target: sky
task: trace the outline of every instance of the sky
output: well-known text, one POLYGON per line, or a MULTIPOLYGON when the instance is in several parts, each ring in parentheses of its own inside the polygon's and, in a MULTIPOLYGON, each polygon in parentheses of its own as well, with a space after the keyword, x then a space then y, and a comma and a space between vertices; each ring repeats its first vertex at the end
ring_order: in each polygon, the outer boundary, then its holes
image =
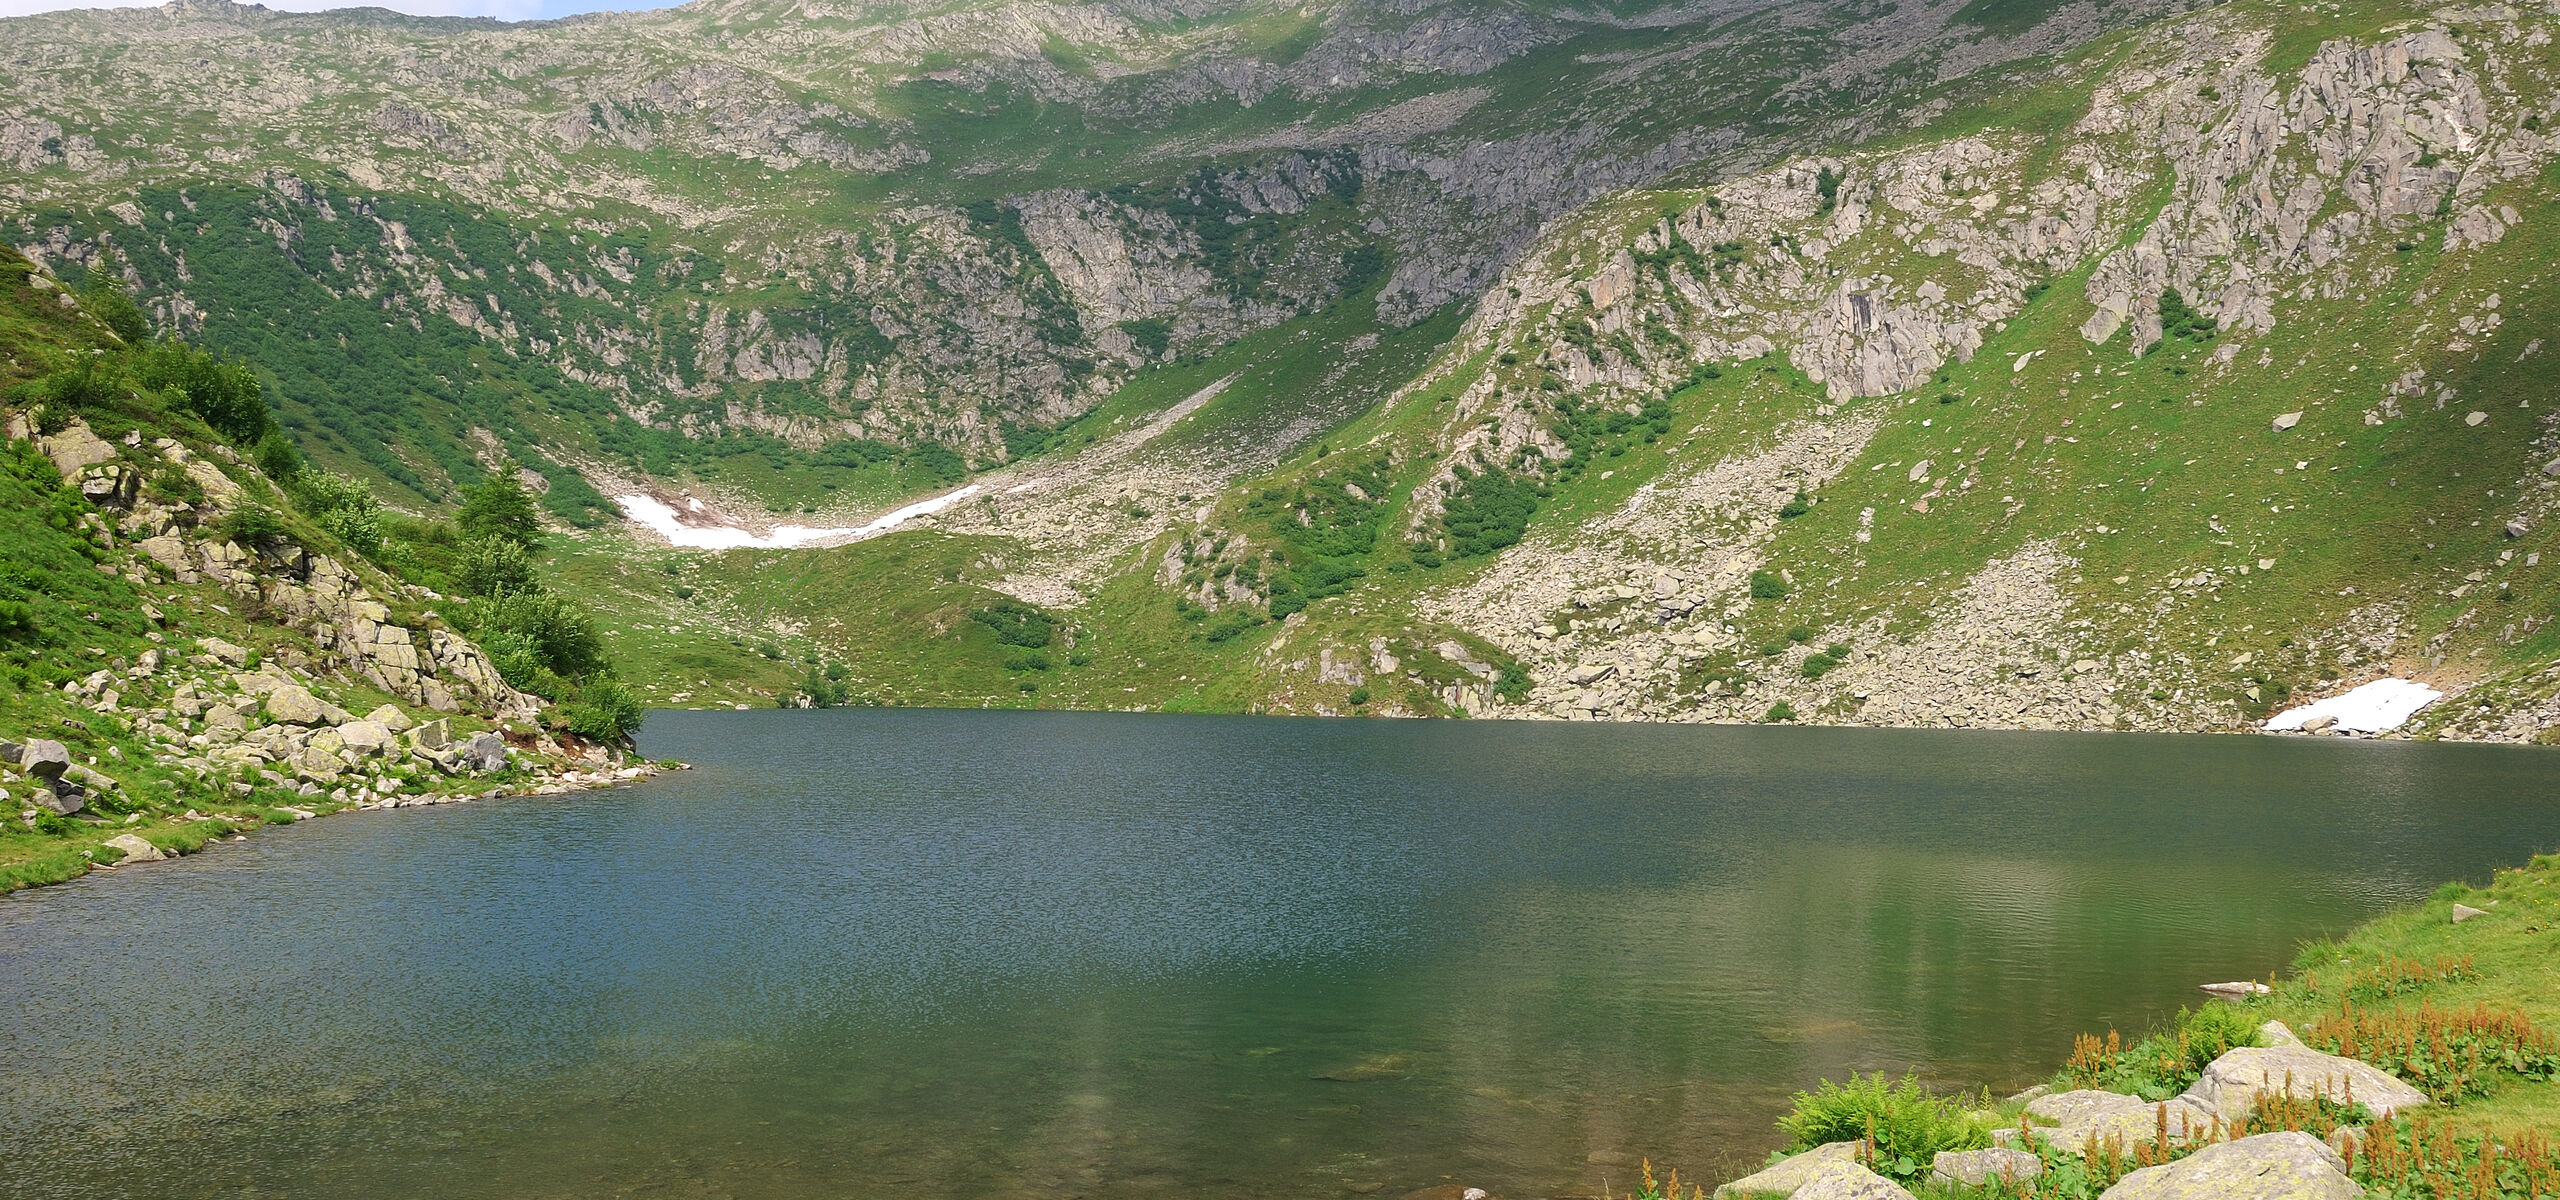
MULTIPOLYGON (((352 3, 341 0, 258 0, 271 9, 301 11, 354 7, 381 7, 415 15, 450 16, 482 16, 513 20, 554 18, 583 12, 667 7, 674 0, 374 0, 352 3)), ((161 0, 0 0, 0 18, 79 8, 144 7, 157 5, 161 0)))

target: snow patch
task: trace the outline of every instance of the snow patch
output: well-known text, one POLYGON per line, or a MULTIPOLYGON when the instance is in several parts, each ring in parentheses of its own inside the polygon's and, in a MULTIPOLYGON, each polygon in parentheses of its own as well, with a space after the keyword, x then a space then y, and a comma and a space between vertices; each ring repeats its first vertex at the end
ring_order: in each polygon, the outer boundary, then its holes
POLYGON ((2421 709, 2442 697, 2444 693, 2413 680, 2385 677, 2315 703, 2286 710, 2267 720, 2261 727, 2269 731, 2299 730, 2307 722, 2323 716, 2335 718, 2337 730, 2369 733, 2395 730, 2421 709))
MULTIPOLYGON (((916 517, 937 512, 982 490, 979 484, 970 484, 955 491, 906 505, 859 527, 816 527, 781 525, 765 536, 739 527, 687 525, 672 506, 649 496, 632 494, 614 497, 627 515, 679 547, 715 550, 746 548, 796 548, 823 541, 854 540, 882 533, 916 517)), ((688 502, 692 512, 702 512, 702 503, 697 499, 688 502)))

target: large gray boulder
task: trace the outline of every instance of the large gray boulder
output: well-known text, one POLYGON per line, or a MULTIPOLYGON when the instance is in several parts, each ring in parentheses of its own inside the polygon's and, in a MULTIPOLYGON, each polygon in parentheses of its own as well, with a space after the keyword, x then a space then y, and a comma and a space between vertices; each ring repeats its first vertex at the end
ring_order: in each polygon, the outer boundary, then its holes
POLYGON ((397 743, 394 732, 377 721, 367 719, 348 722, 336 728, 335 733, 343 746, 365 756, 381 755, 397 743))
POLYGON ((440 717, 418 726, 408 734, 409 745, 416 750, 427 752, 441 751, 453 746, 453 741, 448 720, 440 717))
POLYGON ((481 773, 503 770, 509 765, 509 751, 504 739, 493 733, 484 732, 476 735, 458 747, 458 753, 463 769, 481 773))
POLYGON ((366 715, 365 719, 381 725, 392 733, 396 734, 408 732, 414 725, 413 720, 396 705, 385 703, 366 715))
POLYGON ((2394 1076, 2361 1061, 2323 1053, 2299 1044, 2236 1048, 2215 1059, 2183 1097, 2233 1123, 2246 1118, 2263 1094, 2289 1095, 2298 1099, 2321 1095, 2336 1102, 2361 1102, 2380 1119, 2430 1102, 2425 1094, 2394 1076))
POLYGON ((1976 1151, 1942 1151, 1935 1156, 1932 1166, 1932 1181, 1940 1184, 1979 1187, 1996 1179, 2015 1181, 2035 1178, 2041 1174, 2042 1164, 2037 1155, 2020 1149, 1994 1147, 1976 1151))
POLYGON ((56 741, 37 739, 26 743, 21 752, 18 764, 29 775, 49 783, 62 777, 73 763, 67 747, 56 741))
POLYGON ((2180 1161, 2134 1171, 2101 1194, 2100 1200, 2352 1200, 2365 1194, 2345 1173, 2343 1159, 2326 1144, 2306 1133, 2282 1131, 2209 1146, 2180 1161))
POLYGON ((292 684, 284 684, 275 687, 265 695, 264 709, 268 717, 277 722, 307 726, 327 724, 328 708, 303 686, 292 684))

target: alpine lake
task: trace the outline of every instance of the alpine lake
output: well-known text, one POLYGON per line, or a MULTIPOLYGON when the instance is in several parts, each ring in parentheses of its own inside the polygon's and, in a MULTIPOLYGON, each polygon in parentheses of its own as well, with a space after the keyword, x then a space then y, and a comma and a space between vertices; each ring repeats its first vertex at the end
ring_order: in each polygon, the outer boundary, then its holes
POLYGON ((1388 1197, 1468 1185, 1509 1200, 1627 1193, 1644 1158, 1711 1182, 1757 1165, 1794 1090, 1872 1070, 1999 1094, 2048 1077, 2080 1031, 2136 1033, 2205 998, 2197 985, 2284 971, 2299 943, 2560 843, 2560 752, 2391 741, 867 710, 652 714, 641 749, 696 767, 619 790, 334 816, 0 902, 0 1195, 11 1197, 1388 1197))

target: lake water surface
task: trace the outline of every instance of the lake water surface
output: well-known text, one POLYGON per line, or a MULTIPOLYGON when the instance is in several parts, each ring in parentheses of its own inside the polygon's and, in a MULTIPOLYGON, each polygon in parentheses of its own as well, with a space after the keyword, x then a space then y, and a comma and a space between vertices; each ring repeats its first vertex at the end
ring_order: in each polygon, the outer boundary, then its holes
POLYGON ((2012 1089, 2049 1073, 2079 1030, 2138 1029, 2198 997, 2195 984, 2279 971, 2299 941, 2560 843, 2560 754, 2540 750, 2324 740, 844 710, 652 715, 643 748, 700 768, 622 791, 333 817, 0 902, 0 1197, 1390 1197, 1449 1183, 1513 1199, 1624 1191, 1640 1155, 1712 1176, 1760 1159, 1788 1092, 1851 1071, 1913 1071, 1944 1085, 2012 1089))

